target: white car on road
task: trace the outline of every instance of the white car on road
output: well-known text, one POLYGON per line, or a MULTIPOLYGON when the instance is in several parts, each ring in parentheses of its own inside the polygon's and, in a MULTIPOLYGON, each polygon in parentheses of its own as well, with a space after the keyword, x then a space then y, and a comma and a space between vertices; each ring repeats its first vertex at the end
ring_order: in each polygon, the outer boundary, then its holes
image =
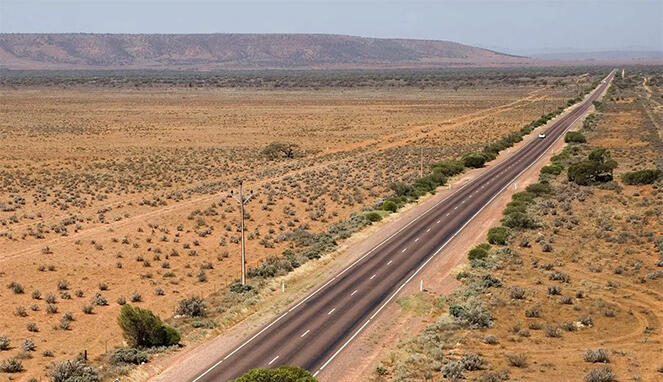
POLYGON ((538 138, 541 139, 543 139, 547 136, 543 133, 539 133, 541 134, 538 134, 538 138))

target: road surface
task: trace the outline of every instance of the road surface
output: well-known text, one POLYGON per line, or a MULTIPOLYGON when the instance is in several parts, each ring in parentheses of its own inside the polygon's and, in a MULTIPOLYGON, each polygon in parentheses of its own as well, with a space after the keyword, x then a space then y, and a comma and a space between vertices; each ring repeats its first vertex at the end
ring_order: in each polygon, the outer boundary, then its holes
POLYGON ((496 165, 414 219, 400 230, 375 247, 263 328, 231 352, 222 355, 191 381, 198 382, 225 381, 236 377, 253 368, 271 368, 283 365, 293 365, 305 368, 317 375, 352 341, 423 267, 489 203, 516 178, 539 159, 570 126, 587 112, 593 102, 606 88, 614 76, 614 70, 586 100, 558 119, 545 132, 546 138, 534 139, 506 160, 496 165))

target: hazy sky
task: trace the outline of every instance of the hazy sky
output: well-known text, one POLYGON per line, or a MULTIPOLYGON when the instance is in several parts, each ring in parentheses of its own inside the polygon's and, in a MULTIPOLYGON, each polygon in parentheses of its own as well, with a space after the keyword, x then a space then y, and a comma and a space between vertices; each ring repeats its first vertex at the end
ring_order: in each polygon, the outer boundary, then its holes
POLYGON ((328 0, 291 1, 275 0, 214 1, 100 0, 0 0, 0 32, 77 32, 122 33, 329 33, 357 35, 369 37, 395 37, 450 40, 515 53, 535 53, 553 51, 631 49, 663 50, 663 1, 611 0, 560 0, 556 1, 542 0, 444 1, 426 0, 356 0, 352 1, 328 0))

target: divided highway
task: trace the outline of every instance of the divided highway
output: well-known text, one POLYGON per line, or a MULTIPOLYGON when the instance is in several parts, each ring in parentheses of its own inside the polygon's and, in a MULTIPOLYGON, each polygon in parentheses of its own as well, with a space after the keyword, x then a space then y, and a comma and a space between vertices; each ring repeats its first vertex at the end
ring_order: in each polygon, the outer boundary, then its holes
POLYGON ((555 121, 545 132, 546 138, 532 140, 509 158, 493 167, 417 217, 400 230, 374 248, 244 342, 241 346, 223 355, 195 378, 193 382, 226 381, 236 377, 250 369, 259 367, 270 368, 282 365, 293 365, 305 368, 317 375, 354 339, 419 271, 490 202, 522 173, 539 159, 566 131, 572 124, 585 114, 595 100, 606 88, 614 76, 614 70, 586 99, 569 112, 555 121))

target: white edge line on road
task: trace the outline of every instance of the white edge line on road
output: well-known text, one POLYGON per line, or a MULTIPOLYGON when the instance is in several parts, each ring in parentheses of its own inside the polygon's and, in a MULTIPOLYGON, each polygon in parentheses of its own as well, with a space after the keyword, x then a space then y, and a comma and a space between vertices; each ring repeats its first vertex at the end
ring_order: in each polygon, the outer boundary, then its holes
POLYGON ((310 331, 310 329, 306 330, 300 337, 301 338, 305 337, 310 331))
POLYGON ((452 240, 479 214, 496 198, 507 188, 525 172, 531 168, 535 164, 562 138, 565 132, 583 116, 586 114, 584 112, 571 122, 566 129, 564 129, 557 139, 536 158, 533 162, 520 172, 508 183, 496 193, 466 222, 431 256, 391 295, 369 319, 366 323, 355 332, 318 370, 314 375, 314 377, 321 371, 348 345, 366 326, 370 321, 374 319, 407 284, 433 259, 444 249, 448 243, 452 240))
POLYGON ((211 367, 207 369, 204 373, 194 379, 192 382, 196 382, 220 364, 238 351, 274 324, 280 320, 287 315, 287 311, 267 326, 246 341, 240 346, 234 350, 221 360, 219 361, 211 367))
MULTIPOLYGON (((196 378, 191 381, 196 382, 206 375, 224 361, 230 357, 268 329, 292 311, 316 294, 335 279, 353 267, 377 249, 414 223, 424 217, 431 211, 447 200, 452 197, 473 182, 468 182, 463 185, 454 192, 442 199, 420 214, 412 219, 412 220, 378 244, 321 286, 283 314, 269 324, 234 350, 221 360, 216 363, 196 378)), ((562 133, 537 159, 514 178, 514 180, 538 161, 563 135, 562 133)), ((371 320, 368 320, 326 363, 325 365, 329 363, 371 320)), ((585 114, 584 112, 572 122, 569 127, 574 124, 577 120, 585 114)), ((492 200, 492 199, 482 207, 483 210, 492 200)), ((519 150, 510 155, 513 156, 515 155, 521 150, 519 150)), ((314 375, 318 375, 320 368, 314 375)), ((496 196, 503 191, 502 189, 496 196)), ((388 301, 394 298, 390 297, 388 301)), ((399 290, 405 285, 404 283, 399 290)), ((482 211, 480 209, 477 214, 482 211)), ((492 182, 489 179, 488 183, 492 182)), ((441 222, 438 219, 437 223, 441 222)), ((511 184, 510 182, 507 186, 511 184)))
POLYGON ((272 359, 268 364, 269 365, 270 365, 274 362, 280 357, 278 355, 272 359))

